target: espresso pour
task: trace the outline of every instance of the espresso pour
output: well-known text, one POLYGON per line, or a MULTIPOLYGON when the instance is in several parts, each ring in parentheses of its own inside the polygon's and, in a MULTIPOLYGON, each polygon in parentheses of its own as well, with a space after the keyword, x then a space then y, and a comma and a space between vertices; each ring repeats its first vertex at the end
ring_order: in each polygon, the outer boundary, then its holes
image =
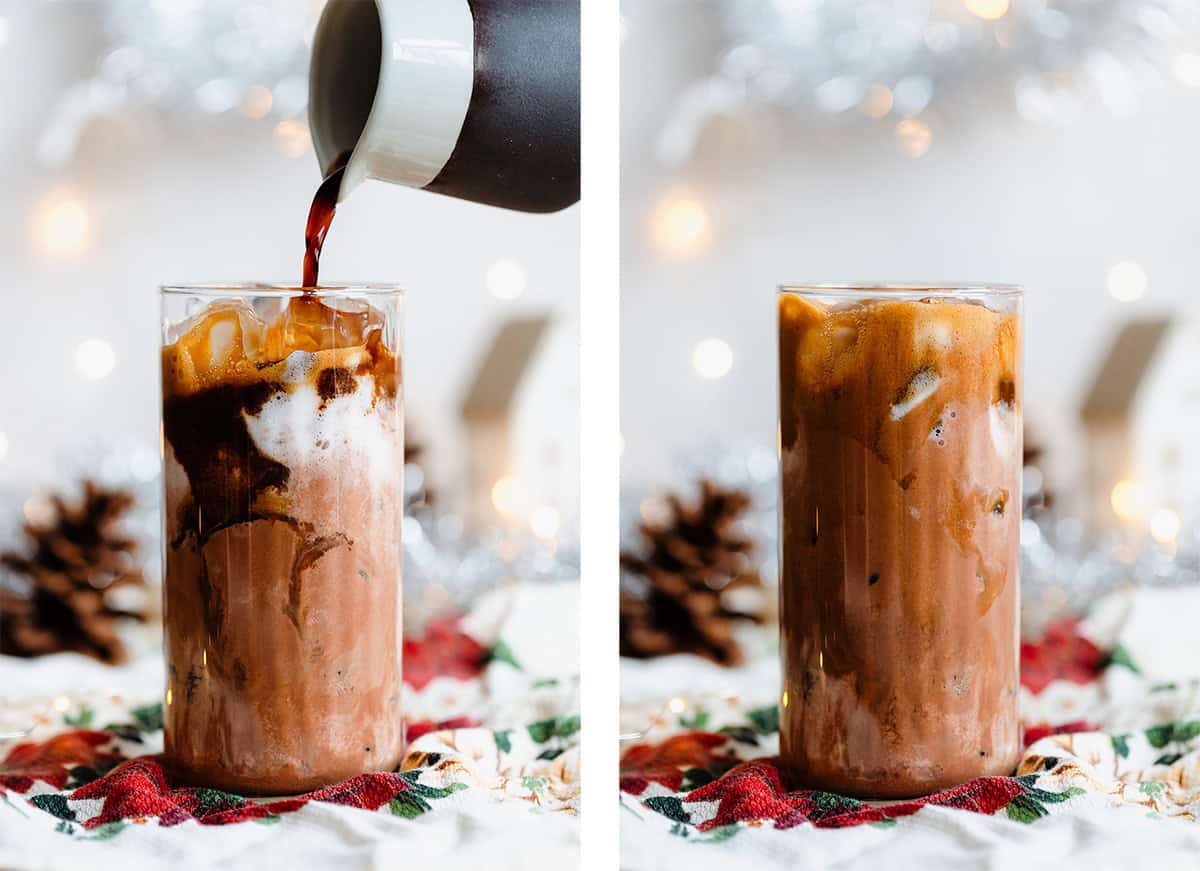
POLYGON ((305 251, 303 265, 302 286, 307 289, 317 288, 319 281, 319 263, 323 244, 335 214, 340 193, 342 181, 349 158, 349 153, 343 153, 334 162, 331 170, 318 188, 313 199, 307 221, 305 235, 305 251))

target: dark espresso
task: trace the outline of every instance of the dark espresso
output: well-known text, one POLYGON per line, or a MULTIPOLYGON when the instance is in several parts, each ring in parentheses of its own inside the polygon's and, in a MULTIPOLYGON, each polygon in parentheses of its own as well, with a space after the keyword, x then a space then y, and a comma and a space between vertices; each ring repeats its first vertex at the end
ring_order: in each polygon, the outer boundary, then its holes
POLYGON ((318 287, 319 277, 319 263, 324 241, 336 212, 343 177, 350 153, 345 151, 334 160, 328 173, 314 195, 307 221, 305 235, 305 248, 302 285, 305 289, 318 287))

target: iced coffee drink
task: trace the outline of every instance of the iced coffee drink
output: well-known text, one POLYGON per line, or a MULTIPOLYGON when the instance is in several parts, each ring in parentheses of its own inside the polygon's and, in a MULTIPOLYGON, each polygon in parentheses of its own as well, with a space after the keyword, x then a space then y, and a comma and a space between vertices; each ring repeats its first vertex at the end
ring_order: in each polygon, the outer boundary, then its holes
POLYGON ((164 715, 166 757, 184 782, 258 795, 296 794, 370 770, 393 770, 402 756, 400 601, 403 441, 399 345, 400 295, 394 289, 323 289, 163 288, 165 343, 162 356, 165 483, 164 639, 167 673, 164 715))
POLYGON ((867 798, 916 797, 984 775, 1011 774, 1018 761, 1018 614, 1021 445, 1020 291, 1014 288, 816 287, 783 291, 779 298, 781 498, 781 758, 795 785, 867 798))

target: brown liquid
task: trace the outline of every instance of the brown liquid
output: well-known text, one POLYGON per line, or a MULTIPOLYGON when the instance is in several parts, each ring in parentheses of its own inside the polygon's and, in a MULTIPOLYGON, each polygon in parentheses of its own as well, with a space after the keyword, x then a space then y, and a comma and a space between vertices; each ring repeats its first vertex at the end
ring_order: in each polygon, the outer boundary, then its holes
POLYGON ((340 193, 340 189, 346 166, 349 160, 350 152, 344 152, 335 159, 323 181, 316 192, 310 208, 305 230, 305 253, 303 263, 302 288, 316 288, 319 284, 319 261, 325 238, 335 215, 340 193))
POLYGON ((825 310, 795 294, 783 294, 779 304, 782 478, 781 633, 784 691, 781 710, 781 757, 797 785, 874 798, 918 796, 986 774, 1010 774, 1018 763, 1018 616, 1021 436, 1018 316, 964 301, 867 301, 837 310, 825 310))
POLYGON ((232 302, 214 303, 163 355, 167 536, 163 621, 169 685, 165 708, 165 754, 186 781, 255 795, 303 792, 365 771, 394 769, 402 755, 400 599, 402 496, 402 421, 399 360, 385 341, 383 317, 368 306, 335 309, 309 294, 292 299, 270 325, 232 302))

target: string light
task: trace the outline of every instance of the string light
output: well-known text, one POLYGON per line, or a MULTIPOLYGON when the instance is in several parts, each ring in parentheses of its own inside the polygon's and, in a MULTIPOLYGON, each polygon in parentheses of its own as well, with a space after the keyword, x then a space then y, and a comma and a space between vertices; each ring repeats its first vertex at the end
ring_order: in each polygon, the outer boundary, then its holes
POLYGON ((82 376, 89 380, 100 380, 108 376, 114 368, 116 359, 114 350, 109 343, 101 339, 87 339, 80 343, 75 352, 75 358, 76 368, 82 376))
POLYGON ((1149 522, 1150 535, 1158 542, 1162 544, 1171 544, 1176 540, 1181 530, 1182 524, 1180 517, 1175 511, 1167 508, 1159 508, 1151 516, 1149 522))
POLYGON ((1141 298, 1145 293, 1148 287, 1148 276, 1142 267, 1135 261, 1127 260, 1113 265, 1108 271, 1107 284, 1110 295, 1115 299, 1122 302, 1132 302, 1141 298))
POLYGON ((1112 507, 1116 515, 1123 520, 1131 520, 1141 515, 1145 507, 1145 493, 1140 484, 1132 480, 1121 480, 1113 487, 1110 497, 1112 507))
POLYGON ((520 485, 516 478, 510 475, 506 475, 497 480, 492 487, 491 494, 492 503, 498 513, 504 516, 512 516, 519 512, 523 502, 523 497, 520 485))
POLYGON ((522 295, 526 287, 527 278, 525 269, 521 263, 513 259, 501 259, 491 264, 487 269, 485 281, 490 294, 500 300, 514 300, 522 295))
POLYGON ((867 90, 860 104, 859 108, 863 115, 875 119, 880 119, 889 114, 893 106, 893 95, 891 90, 885 85, 878 83, 871 85, 867 90))
POLYGON ((1185 52, 1177 55, 1172 62, 1172 71, 1177 80, 1190 87, 1200 88, 1200 54, 1185 52))
POLYGON ((1009 0, 964 0, 964 5, 970 13, 984 20, 996 20, 1002 18, 1009 10, 1009 0))
POLYGON ((665 252, 675 255, 684 255, 696 253, 704 247, 708 240, 710 232, 710 222, 708 212, 701 203, 691 197, 670 197, 661 203, 655 213, 653 224, 655 240, 665 252))
POLYGON ((50 500, 43 495, 33 495, 26 499, 22 507, 22 511, 27 523, 34 527, 39 528, 46 526, 54 520, 54 507, 50 500))
POLYGON ((260 119, 270 114, 273 102, 272 91, 264 86, 260 85, 254 85, 247 89, 243 95, 240 104, 240 110, 247 118, 260 119))
POLYGON ((697 344, 693 352, 692 359, 693 367, 700 376, 709 379, 720 379, 729 373, 733 364, 733 353, 728 343, 718 338, 707 338, 697 344))
POLYGON ((53 706, 55 710, 61 713, 65 713, 71 707, 71 701, 69 697, 65 695, 58 695, 53 701, 53 706))
POLYGON ((669 520, 671 511, 670 504, 663 498, 656 496, 648 496, 641 500, 639 507, 639 514, 643 523, 653 526, 660 526, 669 520))
POLYGON ((670 711, 675 714, 680 714, 686 709, 687 705, 686 700, 681 697, 677 696, 670 699, 667 706, 670 711))
POLYGON ((902 153, 913 159, 919 158, 929 151, 932 141, 932 130, 927 124, 917 119, 904 119, 897 123, 895 130, 897 144, 902 153))
POLYGON ((32 234, 36 246, 46 254, 63 257, 76 256, 87 250, 90 239, 90 221, 88 213, 80 200, 67 192, 55 192, 50 194, 37 206, 33 215, 32 234))
POLYGON ((529 519, 530 528, 534 535, 544 540, 552 540, 557 536, 560 526, 560 516, 558 510, 552 506, 540 506, 532 512, 529 519))
POLYGON ((296 119, 284 119, 277 123, 274 131, 284 153, 291 157, 300 157, 307 153, 311 145, 311 138, 307 125, 296 119))

